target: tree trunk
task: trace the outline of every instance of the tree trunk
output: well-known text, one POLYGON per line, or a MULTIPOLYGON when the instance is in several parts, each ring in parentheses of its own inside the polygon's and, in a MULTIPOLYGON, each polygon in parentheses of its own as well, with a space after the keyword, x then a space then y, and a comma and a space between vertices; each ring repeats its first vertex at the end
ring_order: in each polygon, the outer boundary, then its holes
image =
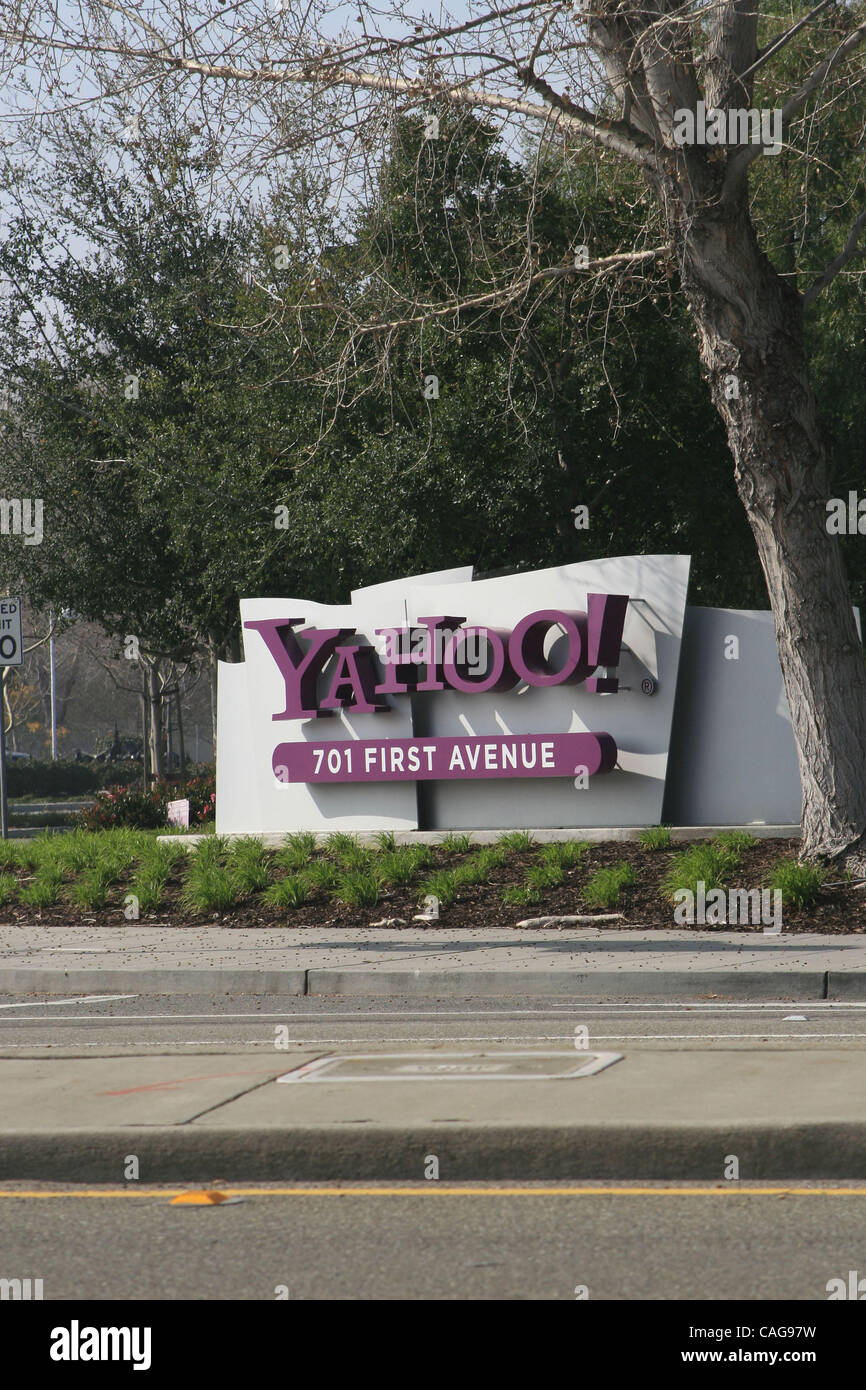
POLYGON ((158 676, 158 661, 148 663, 147 671, 148 689, 148 700, 150 712, 149 733, 151 766, 154 778, 161 779, 164 773, 162 714, 162 698, 158 676))
POLYGON ((213 754, 216 761, 217 733, 217 683, 218 661, 218 647, 212 636, 209 643, 209 668, 208 673, 212 720, 213 754))
POLYGON ((142 789, 146 793, 149 786, 148 730, 149 725, 148 692, 148 686, 147 671, 142 670, 141 712, 142 720, 141 726, 142 736, 142 789))
POLYGON ((186 774, 186 757, 185 742, 182 713, 182 703, 180 685, 179 680, 175 698, 177 718, 178 736, 179 770, 182 781, 186 774))
POLYGON ((858 637, 838 539, 826 532, 827 462, 817 423, 816 402, 808 380, 800 295, 778 276, 759 246, 743 200, 733 208, 722 205, 672 229, 679 242, 682 279, 699 333, 701 359, 709 377, 713 400, 724 421, 735 464, 735 479, 758 549, 774 617, 779 657, 796 741, 803 794, 802 854, 834 856, 856 847, 852 862, 859 866, 860 839, 866 828, 866 666, 858 637))

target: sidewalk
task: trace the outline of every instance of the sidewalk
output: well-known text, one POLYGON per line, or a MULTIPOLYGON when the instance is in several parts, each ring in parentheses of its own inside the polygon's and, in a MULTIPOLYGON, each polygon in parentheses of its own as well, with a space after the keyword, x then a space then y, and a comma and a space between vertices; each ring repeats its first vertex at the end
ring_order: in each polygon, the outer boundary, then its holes
MULTIPOLYGON (((625 1048, 621 1058, 593 1076, 546 1081, 391 1079, 361 1083, 329 1081, 280 1084, 275 1078, 321 1054, 310 1049, 268 1057, 262 1053, 207 1055, 0 1059, 3 1114, 0 1136, 0 1181, 123 1183, 130 1155, 138 1158, 140 1182, 423 1180, 429 1155, 438 1158, 440 1180, 691 1179, 721 1182, 730 1156, 737 1157, 741 1180, 866 1178, 866 1075, 861 1052, 836 1049, 750 1052, 652 1051, 625 1048)), ((495 1059, 498 1048, 486 1045, 482 1056, 495 1059)), ((592 1055, 571 1051, 570 1061, 592 1055)))
MULTIPOLYGON (((416 1046, 407 1048, 412 1064, 383 1080, 276 1082, 279 1076, 323 1056, 370 1051, 365 1046, 317 1046, 299 1039, 289 1052, 221 1047, 191 1056, 141 1049, 142 1055, 0 1056, 0 1180, 123 1183, 128 1156, 138 1157, 140 1182, 423 1180, 429 1155, 438 1158, 440 1180, 683 1179, 722 1181, 729 1156, 737 1157, 741 1180, 866 1179, 866 1074, 861 1047, 812 1046, 661 1050, 619 1043, 618 1059, 593 1075, 528 1081, 495 1076, 511 1043, 437 1043, 436 1060, 454 1050, 484 1064, 484 1079, 432 1079, 416 1046)), ((0 927, 0 991, 27 995, 172 992, 430 996, 437 999, 530 995, 580 1000, 866 1000, 866 937, 586 928, 461 931, 438 928, 334 930, 123 927, 27 928, 0 927)), ((556 1043, 544 1044, 570 1063, 593 1054, 556 1043)), ((397 1051, 381 1040, 372 1051, 397 1051)))
POLYGON ((866 1000, 866 935, 789 935, 684 929, 660 931, 574 927, 558 929, 451 929, 441 927, 333 929, 116 926, 26 927, 0 926, 0 993, 78 994, 111 989, 141 993, 239 993, 432 996, 441 998, 525 995, 613 999, 644 997, 750 1000, 866 1000))

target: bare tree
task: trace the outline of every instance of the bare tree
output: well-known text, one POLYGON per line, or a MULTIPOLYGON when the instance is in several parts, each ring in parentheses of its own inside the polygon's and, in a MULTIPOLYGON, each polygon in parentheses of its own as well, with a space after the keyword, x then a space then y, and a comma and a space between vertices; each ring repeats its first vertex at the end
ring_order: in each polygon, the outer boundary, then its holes
MULTIPOLYGON (((344 226, 372 189, 394 115, 415 111, 427 122, 433 140, 440 106, 497 120, 503 142, 534 139, 537 154, 555 146, 567 160, 617 161, 639 173, 647 197, 642 237, 612 257, 586 254, 569 264, 539 265, 529 223, 508 267, 501 255, 482 265, 488 286, 467 298, 460 284, 442 285, 439 298, 407 303, 398 286, 383 287, 384 316, 350 302, 340 306, 343 332, 323 370, 333 372, 341 405, 351 404, 353 368, 360 348, 376 343, 384 371, 395 332, 437 324, 457 333, 467 313, 501 315, 511 327, 536 286, 575 278, 603 297, 673 259, 713 401, 727 431, 737 483, 764 570, 799 756, 804 797, 803 841, 806 854, 841 855, 863 865, 866 825, 866 675, 837 538, 826 533, 828 462, 808 369, 803 316, 836 277, 857 275, 864 228, 862 159, 839 197, 850 209, 848 235, 812 284, 774 267, 753 214, 754 187, 768 152, 784 147, 802 161, 804 215, 814 168, 833 157, 823 138, 834 112, 863 96, 864 4, 825 0, 789 21, 761 20, 757 0, 645 0, 531 0, 487 5, 470 0, 453 18, 428 19, 400 0, 379 7, 361 1, 354 21, 338 30, 328 1, 240 0, 226 7, 154 4, 145 14, 116 0, 89 0, 67 11, 50 0, 28 0, 6 24, 5 53, 18 134, 25 139, 83 107, 127 106, 129 130, 143 119, 156 92, 172 86, 188 124, 211 140, 213 175, 228 197, 249 197, 292 167, 329 182, 333 224, 344 226)), ((299 334, 330 291, 312 264, 305 291, 290 303, 274 293, 275 312, 299 334)), ((315 246, 320 224, 296 231, 315 246)), ((575 206, 575 243, 580 242, 580 209, 575 206)))

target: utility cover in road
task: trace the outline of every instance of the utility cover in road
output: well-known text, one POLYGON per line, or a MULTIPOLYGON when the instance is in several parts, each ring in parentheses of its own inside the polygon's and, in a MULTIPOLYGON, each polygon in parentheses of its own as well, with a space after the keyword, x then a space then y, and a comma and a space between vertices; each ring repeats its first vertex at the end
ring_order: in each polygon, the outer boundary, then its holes
POLYGON ((575 1079, 596 1074, 622 1058, 622 1053, 572 1051, 531 1051, 486 1053, 422 1052, 388 1054, 384 1053, 337 1055, 317 1059, 277 1078, 279 1082, 327 1081, 331 1082, 464 1080, 487 1081, 533 1081, 575 1079))

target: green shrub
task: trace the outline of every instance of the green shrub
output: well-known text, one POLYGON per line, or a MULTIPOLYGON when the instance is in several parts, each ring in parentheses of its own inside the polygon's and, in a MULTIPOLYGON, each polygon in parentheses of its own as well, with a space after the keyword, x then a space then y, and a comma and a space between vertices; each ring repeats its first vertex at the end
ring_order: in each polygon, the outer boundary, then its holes
POLYGON ((302 906, 308 901, 311 890, 311 886, 307 878, 301 874, 290 874, 276 880, 267 887, 263 894, 263 900, 273 906, 284 908, 298 908, 302 906))
POLYGON ((433 867, 437 862, 435 850, 430 845, 423 843, 419 843, 407 847, 413 855, 416 867, 419 871, 433 867))
POLYGON ((540 863, 558 866, 564 870, 578 865, 582 856, 589 847, 588 842, 567 841, 547 843, 539 849, 537 858, 540 863))
POLYGON ((373 907, 379 900, 381 885, 378 875, 369 868, 348 868, 341 873, 333 892, 335 900, 351 907, 373 907))
POLYGON ((497 845, 507 852, 522 852, 530 849, 534 843, 531 835, 525 831, 514 831, 505 833, 498 838, 497 845))
POLYGON ((526 885, 531 888, 540 891, 557 887, 563 883, 564 877, 563 869, 559 864, 551 863, 537 863, 528 869, 525 876, 526 885))
POLYGON ((58 838, 57 844, 53 851, 54 862, 73 873, 79 873, 93 866, 100 859, 102 835, 76 829, 72 833, 58 838))
POLYGON ((224 837, 215 835, 200 841, 187 855, 187 865, 225 866, 228 849, 228 840, 224 837))
POLYGON ((326 859, 311 863, 305 871, 305 878, 311 888, 328 892, 334 889, 340 880, 340 870, 336 863, 326 859))
POLYGON ((0 840, 0 869, 5 869, 11 867, 18 867, 21 863, 26 842, 8 839, 10 840, 0 840))
POLYGON ((394 852, 397 848, 395 835, 390 830, 376 833, 375 840, 379 851, 384 853, 389 852, 394 852))
POLYGON ((10 811, 10 823, 17 829, 37 829, 67 827, 75 827, 78 823, 79 812, 23 812, 16 810, 14 814, 10 811))
POLYGON ((501 891, 501 899, 504 905, 523 907, 537 903, 539 895, 536 890, 529 887, 510 886, 501 891))
POLYGON ((591 906, 613 907, 617 905, 623 888, 633 886, 637 879, 632 866, 623 861, 612 866, 597 870, 583 889, 583 898, 591 906))
POLYGON ((159 843, 153 839, 140 854, 138 866, 129 884, 129 892, 137 896, 140 912, 153 912, 162 902, 165 889, 176 867, 182 858, 187 857, 183 846, 170 843, 159 843))
POLYGON ((730 830, 719 833, 712 842, 726 851, 730 852, 732 858, 738 861, 742 852, 757 845, 759 841, 756 837, 743 830, 730 830))
POLYGON ((97 793, 96 804, 85 809, 76 818, 76 823, 86 830, 97 830, 120 826, 148 829, 165 828, 168 823, 168 801, 188 799, 190 803, 190 826, 200 826, 213 820, 215 812, 215 776, 210 772, 203 776, 195 777, 183 782, 170 782, 164 778, 154 783, 147 792, 135 787, 114 787, 97 793))
POLYGON ((772 868, 769 881, 770 889, 781 890, 783 906, 797 909, 813 907, 820 898, 823 886, 828 876, 827 868, 809 863, 786 860, 780 860, 772 868))
POLYGON ((457 894, 457 885, 453 872, 445 870, 437 870, 429 875, 420 885, 420 893, 424 896, 434 896, 438 899, 441 906, 449 906, 454 900, 457 894))
POLYGON ((181 898, 184 909, 198 912, 211 911, 225 911, 235 903, 237 892, 235 881, 225 865, 226 844, 222 837, 214 837, 202 841, 190 855, 188 859, 181 898))
POLYGON ((490 874, 490 867, 474 855, 450 871, 455 885, 459 887, 477 885, 488 881, 490 874))
MULTIPOLYGON (((7 793, 8 797, 39 796, 47 799, 87 796, 106 784, 100 778, 108 772, 109 765, 67 760, 44 761, 14 759, 7 766, 7 793)), ((111 765, 110 774, 115 781, 118 775, 117 765, 111 765)), ((132 764, 130 776, 140 775, 140 771, 132 764)))
POLYGON ((714 843, 707 845, 692 845, 677 854, 669 867, 662 884, 662 893, 672 900, 679 891, 687 890, 696 895, 698 882, 703 881, 706 891, 724 886, 737 864, 737 855, 728 848, 714 843))
POLYGON ((285 842, 278 850, 274 859, 275 865, 290 872, 295 872, 305 868, 316 853, 316 835, 311 832, 296 832, 287 836, 285 842))
POLYGON ((15 897, 18 887, 18 881, 14 874, 0 872, 0 906, 4 906, 15 897))
POLYGON ((483 884, 488 882, 494 870, 500 867, 505 861, 505 853, 497 847, 487 847, 479 850, 451 871, 456 886, 483 884))
POLYGON ((35 874, 30 883, 19 891, 19 901, 27 906, 39 909, 56 904, 62 882, 62 875, 50 866, 46 866, 44 870, 35 874))
POLYGON ((263 891, 271 881, 270 863, 263 842, 257 837, 241 838, 232 843, 229 852, 229 860, 230 870, 240 893, 249 894, 263 891))
POLYGON ((671 847, 671 829, 666 826, 653 826, 642 831, 639 837, 639 842, 642 848, 649 851, 665 850, 671 847))
POLYGON ((446 854, 465 854, 471 849, 471 836, 467 833, 458 833, 450 832, 439 842, 439 846, 446 854))
POLYGON ((93 909, 105 906, 109 887, 116 877, 111 866, 102 864, 86 870, 65 888, 66 896, 70 902, 82 909, 93 909))
POLYGON ((140 913, 153 912, 160 904, 164 895, 164 891, 169 878, 154 868, 141 868, 129 884, 129 893, 134 895, 138 900, 138 905, 140 913))
POLYGON ((410 883, 418 872, 417 858, 413 847, 408 846, 381 853, 378 857, 376 863, 377 872, 382 882, 391 886, 401 886, 410 883))
POLYGON ((478 850, 473 857, 477 863, 483 867, 488 874, 496 868, 502 867, 507 861, 506 851, 497 846, 489 846, 478 850))
POLYGON ((368 848, 360 844, 355 836, 342 832, 335 832, 329 836, 325 849, 326 856, 344 869, 355 870, 364 870, 369 868, 374 856, 368 848))

